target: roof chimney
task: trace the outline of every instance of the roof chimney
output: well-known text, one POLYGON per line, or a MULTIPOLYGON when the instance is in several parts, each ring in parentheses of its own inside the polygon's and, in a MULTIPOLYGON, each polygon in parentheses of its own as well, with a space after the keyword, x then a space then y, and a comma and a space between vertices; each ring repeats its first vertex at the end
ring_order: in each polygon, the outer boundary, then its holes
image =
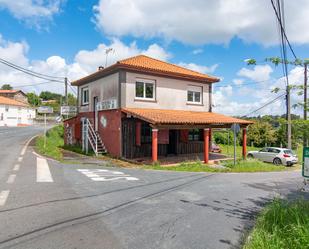
POLYGON ((105 68, 103 66, 99 66, 98 69, 98 71, 103 70, 105 68))

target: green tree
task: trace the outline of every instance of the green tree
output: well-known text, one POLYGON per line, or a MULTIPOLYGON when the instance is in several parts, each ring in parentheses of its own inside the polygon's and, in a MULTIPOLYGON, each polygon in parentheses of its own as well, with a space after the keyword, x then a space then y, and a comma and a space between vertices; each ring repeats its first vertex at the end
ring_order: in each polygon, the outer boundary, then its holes
POLYGON ((14 88, 9 84, 3 84, 1 88, 1 90, 11 90, 14 88))
POLYGON ((253 143, 254 146, 261 147, 265 146, 265 144, 270 145, 275 143, 276 142, 275 131, 274 129, 269 122, 261 121, 256 121, 255 123, 249 126, 248 131, 248 139, 249 143, 253 143))
POLYGON ((35 106, 35 107, 40 105, 41 102, 39 96, 33 92, 31 93, 27 93, 28 102, 31 106, 35 106))
POLYGON ((68 105, 71 106, 76 106, 77 102, 77 98, 73 95, 74 94, 68 93, 68 105))
POLYGON ((60 102, 61 97, 62 99, 62 95, 60 94, 55 93, 48 91, 42 91, 39 96, 42 100, 56 100, 59 104, 60 102))

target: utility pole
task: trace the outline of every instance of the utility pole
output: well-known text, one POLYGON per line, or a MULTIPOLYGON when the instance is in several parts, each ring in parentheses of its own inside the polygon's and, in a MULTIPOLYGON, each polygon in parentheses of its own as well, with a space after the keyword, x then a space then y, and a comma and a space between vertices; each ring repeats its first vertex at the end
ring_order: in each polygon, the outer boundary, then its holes
MULTIPOLYGON (((308 81, 307 74, 307 66, 309 62, 309 60, 307 59, 305 60, 304 61, 304 116, 304 120, 307 120, 307 79, 308 81)), ((304 131, 303 145, 304 147, 307 146, 308 142, 307 141, 307 131, 304 131)))
POLYGON ((290 93, 290 88, 288 83, 286 91, 286 98, 287 118, 286 116, 287 122, 287 140, 288 144, 287 145, 288 149, 292 149, 292 140, 291 136, 292 132, 291 121, 291 110, 290 93))
POLYGON ((65 88, 65 104, 68 105, 68 78, 66 77, 64 78, 65 88))

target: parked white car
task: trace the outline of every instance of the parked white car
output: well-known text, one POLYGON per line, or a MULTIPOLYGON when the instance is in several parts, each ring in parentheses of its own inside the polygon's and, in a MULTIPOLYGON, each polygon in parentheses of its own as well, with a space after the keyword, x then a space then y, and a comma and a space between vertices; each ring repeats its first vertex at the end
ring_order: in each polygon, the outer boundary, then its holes
POLYGON ((276 165, 280 165, 282 164, 288 166, 292 166, 292 165, 297 163, 298 159, 294 152, 292 150, 285 148, 270 147, 266 147, 258 151, 249 151, 247 155, 248 155, 248 158, 255 158, 261 160, 265 162, 270 162, 276 165))

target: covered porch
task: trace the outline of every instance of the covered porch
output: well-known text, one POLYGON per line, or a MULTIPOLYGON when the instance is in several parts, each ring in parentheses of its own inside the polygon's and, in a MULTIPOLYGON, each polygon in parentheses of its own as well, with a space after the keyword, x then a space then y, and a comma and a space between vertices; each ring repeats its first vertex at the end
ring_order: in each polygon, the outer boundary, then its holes
POLYGON ((169 160, 177 162, 180 160, 186 161, 187 158, 196 158, 208 163, 212 160, 223 159, 223 155, 216 155, 209 152, 212 144, 211 138, 212 130, 217 129, 230 128, 232 124, 239 124, 242 131, 243 148, 242 152, 244 159, 246 155, 247 126, 252 122, 210 112, 200 112, 173 110, 150 109, 122 108, 123 115, 122 122, 123 155, 127 158, 153 162, 162 161, 168 162, 169 160))

